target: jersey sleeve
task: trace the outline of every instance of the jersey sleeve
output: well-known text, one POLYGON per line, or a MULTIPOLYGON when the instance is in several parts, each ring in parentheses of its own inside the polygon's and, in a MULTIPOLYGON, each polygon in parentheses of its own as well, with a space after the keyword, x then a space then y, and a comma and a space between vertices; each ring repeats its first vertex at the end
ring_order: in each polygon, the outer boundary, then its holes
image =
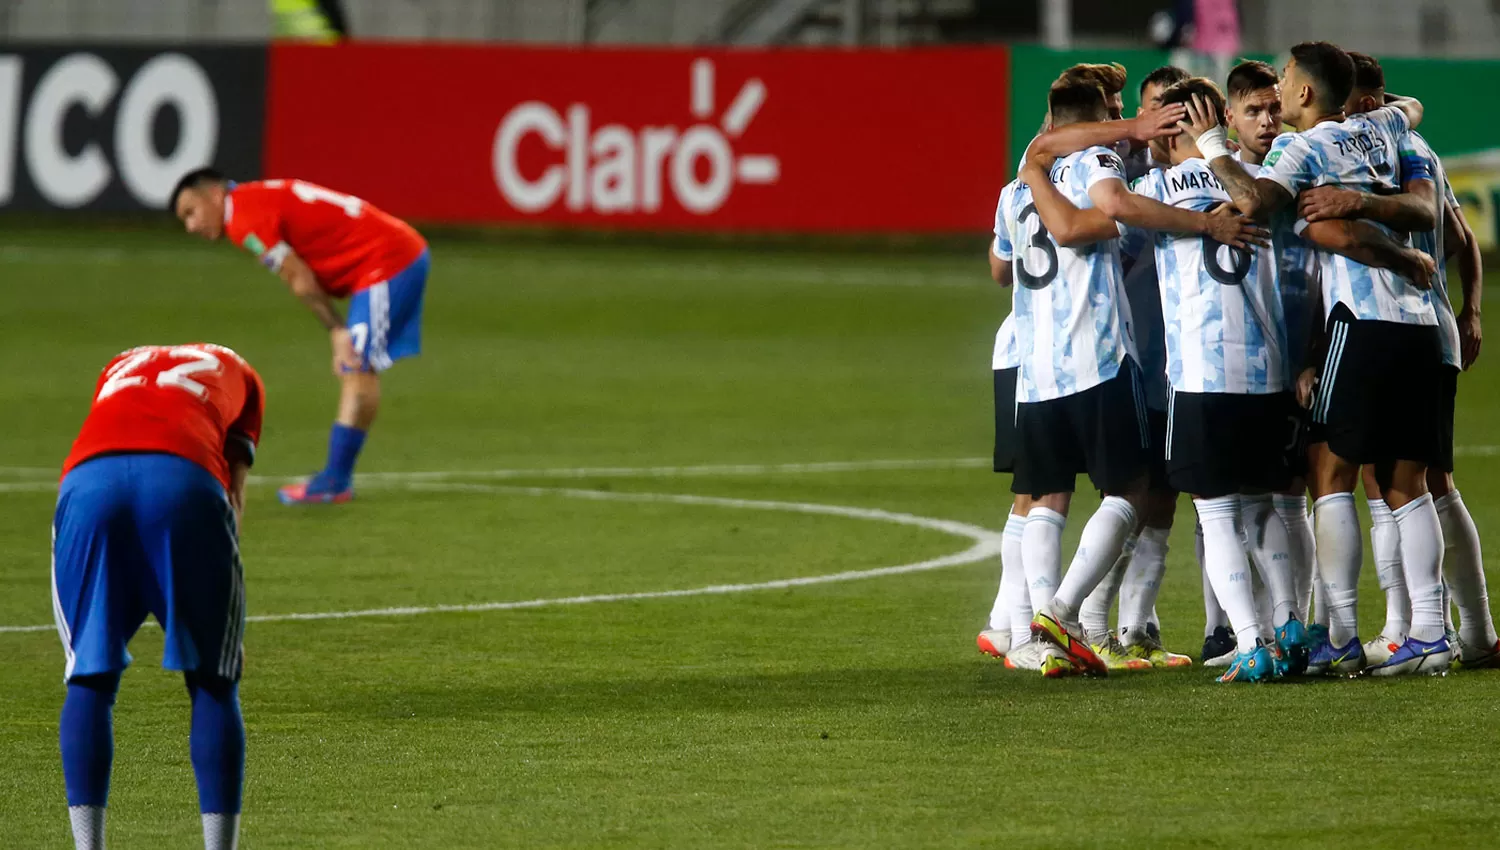
POLYGON ((263 425, 265 393, 263 382, 254 369, 246 366, 244 370, 244 377, 246 384, 245 402, 239 415, 228 429, 227 439, 235 440, 245 447, 253 464, 263 425))
POLYGON ((1430 158, 1431 154, 1425 145, 1421 144, 1413 133, 1407 132, 1398 139, 1398 158, 1400 178, 1402 185, 1415 180, 1434 180, 1436 171, 1430 158))
POLYGON ((1259 177, 1270 180, 1281 186, 1294 198, 1302 191, 1313 186, 1317 176, 1317 158, 1309 142, 1301 134, 1287 133, 1277 137, 1266 157, 1259 177))
POLYGON ((1006 204, 1012 194, 1008 186, 1000 195, 995 214, 994 233, 995 238, 992 244, 992 251, 997 258, 1006 261, 1012 260, 1014 256, 1014 251, 1008 222, 1005 213, 1006 204))
POLYGON ((225 223, 225 234, 232 242, 248 251, 272 272, 279 272, 282 264, 291 249, 281 236, 281 215, 274 202, 259 196, 230 193, 229 202, 233 205, 225 223))
POLYGON ((1074 164, 1074 174, 1084 192, 1087 192, 1097 184, 1110 179, 1115 179, 1128 183, 1124 163, 1116 153, 1105 147, 1094 147, 1085 151, 1074 164))

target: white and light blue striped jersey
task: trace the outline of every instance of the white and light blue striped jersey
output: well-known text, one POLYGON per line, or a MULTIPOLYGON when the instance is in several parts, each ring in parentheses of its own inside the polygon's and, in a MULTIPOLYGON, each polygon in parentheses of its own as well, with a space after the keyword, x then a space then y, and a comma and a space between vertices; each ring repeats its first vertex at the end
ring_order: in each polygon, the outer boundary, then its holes
POLYGON ((1005 319, 997 332, 992 358, 992 369, 997 371, 1007 369, 1018 368, 1020 364, 1019 347, 1015 327, 1014 314, 1005 319))
MULTIPOLYGON (((1404 113, 1393 107, 1384 107, 1365 114, 1354 115, 1341 122, 1327 121, 1303 132, 1279 135, 1267 156, 1260 176, 1278 183, 1294 197, 1304 190, 1323 185, 1334 185, 1379 194, 1398 193, 1397 140, 1411 128, 1404 113)), ((1437 324, 1429 296, 1392 271, 1369 267, 1341 255, 1317 251, 1325 317, 1339 303, 1346 305, 1357 319, 1428 325, 1437 324)), ((1399 242, 1407 238, 1386 229, 1399 242)), ((1297 223, 1299 234, 1304 222, 1297 223)))
MULTIPOLYGON (((1122 262, 1125 266, 1124 289, 1130 309, 1131 335, 1137 351, 1142 372, 1142 388, 1147 408, 1166 412, 1168 399, 1167 360, 1160 293, 1154 252, 1141 238, 1128 251, 1126 239, 1121 238, 1122 262)), ((1144 231, 1134 231, 1121 225, 1122 237, 1144 231)))
MULTIPOLYGON (((1003 321, 997 333, 992 358, 992 369, 999 370, 1019 367, 1019 348, 1016 337, 1014 309, 1003 321)), ((1009 261, 1013 253, 1008 230, 1002 215, 1005 199, 1005 190, 1002 190, 1000 199, 997 203, 994 227, 995 239, 992 243, 991 250, 996 256, 1009 261)))
MULTIPOLYGON (((1151 234, 1160 286, 1167 352, 1167 376, 1174 391, 1195 393, 1263 394, 1284 391, 1288 386, 1282 304, 1276 283, 1277 262, 1268 248, 1235 249, 1204 236, 1156 232, 1151 234)), ((1231 201, 1206 161, 1195 158, 1142 178, 1134 187, 1136 193, 1173 207, 1203 212, 1231 201)), ((1144 238, 1134 228, 1127 240, 1144 238)))
MULTIPOLYGON (((1274 215, 1269 225, 1272 236, 1272 250, 1276 260, 1276 283, 1282 305, 1287 376, 1288 387, 1293 386, 1307 356, 1310 327, 1322 316, 1315 316, 1315 296, 1318 284, 1318 258, 1315 248, 1295 232, 1295 210, 1282 210, 1274 215)), ((1245 164, 1246 169, 1254 176, 1263 176, 1264 165, 1245 164)), ((1235 152, 1234 158, 1243 163, 1240 152, 1235 152)))
MULTIPOLYGON (((1030 188, 1016 180, 1003 189, 995 249, 999 258, 1013 261, 1014 310, 1020 358, 1017 393, 1018 402, 1033 403, 1080 393, 1116 376, 1127 356, 1136 359, 1131 333, 1129 306, 1124 297, 1118 238, 1076 248, 1060 247, 1047 231, 1033 202, 1030 188)), ((1103 147, 1094 147, 1055 161, 1049 176, 1063 196, 1081 209, 1094 206, 1087 190, 1105 180, 1125 180, 1123 163, 1115 152, 1103 147)))
POLYGON ((1399 142, 1399 157, 1403 182, 1417 177, 1407 175, 1425 175, 1433 181, 1437 190, 1437 227, 1432 231, 1413 233, 1412 238, 1416 248, 1430 254, 1437 264, 1438 273, 1434 277, 1430 299, 1436 314, 1442 345, 1443 363, 1456 367, 1461 367, 1461 346, 1457 323, 1448 288, 1448 270, 1445 258, 1444 231, 1444 208, 1448 205, 1458 206, 1457 201, 1440 160, 1422 135, 1413 130, 1403 135, 1399 142))

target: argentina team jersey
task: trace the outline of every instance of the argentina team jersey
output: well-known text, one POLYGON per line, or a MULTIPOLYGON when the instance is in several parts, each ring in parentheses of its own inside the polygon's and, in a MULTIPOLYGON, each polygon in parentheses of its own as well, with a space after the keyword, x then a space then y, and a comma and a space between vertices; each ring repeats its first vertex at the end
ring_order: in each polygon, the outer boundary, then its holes
MULTIPOLYGON (((1324 122, 1304 132, 1283 134, 1274 141, 1260 176, 1278 183, 1294 197, 1314 186, 1333 185, 1378 194, 1391 194, 1399 191, 1397 140, 1411 128, 1405 114, 1394 107, 1385 107, 1366 114, 1352 116, 1341 122, 1324 122)), ((1366 266, 1344 256, 1318 251, 1318 258, 1325 316, 1338 304, 1345 304, 1357 319, 1432 325, 1437 321, 1428 293, 1418 289, 1392 271, 1366 266)), ((1406 237, 1386 229, 1395 240, 1406 241, 1406 237)))
MULTIPOLYGON (((1315 249, 1295 232, 1296 217, 1293 208, 1276 212, 1269 225, 1272 235, 1272 250, 1276 263, 1276 284, 1282 306, 1286 364, 1288 387, 1292 386, 1307 356, 1309 330, 1322 316, 1314 317, 1318 280, 1318 259, 1315 249)), ((1264 166, 1245 164, 1246 169, 1254 176, 1264 176, 1264 166)), ((1235 152, 1234 158, 1242 162, 1240 153, 1235 152)))
MULTIPOLYGON (((1041 402, 1082 392, 1116 376, 1128 355, 1136 360, 1130 329, 1130 312, 1124 296, 1118 238, 1076 248, 1060 247, 1046 230, 1028 187, 1016 180, 1002 191, 995 244, 997 256, 1013 262, 1014 314, 1020 358, 1017 397, 1019 402, 1041 402)), ((1103 147, 1094 147, 1055 161, 1049 176, 1060 192, 1078 208, 1091 208, 1088 189, 1103 180, 1125 180, 1123 165, 1115 152, 1103 147)))
POLYGON ((1424 175, 1433 180, 1438 194, 1437 226, 1435 230, 1412 233, 1412 239, 1416 248, 1431 255, 1437 264, 1437 274, 1433 277, 1430 298, 1437 319, 1442 345, 1443 363, 1459 368, 1461 361, 1458 328, 1447 285, 1448 268, 1445 258, 1443 209, 1445 205, 1459 206, 1439 159, 1423 137, 1415 131, 1409 131, 1399 139, 1399 158, 1403 183, 1420 177, 1407 175, 1424 175))
MULTIPOLYGON (((1160 288, 1166 341, 1168 379, 1174 391, 1196 393, 1266 394, 1287 389, 1283 311, 1276 283, 1276 262, 1268 249, 1234 249, 1203 236, 1143 231, 1132 228, 1126 233, 1126 253, 1152 239, 1160 288)), ((1205 212, 1231 199, 1203 159, 1190 159, 1168 170, 1155 172, 1139 180, 1132 189, 1138 194, 1178 208, 1205 212)))
POLYGON ((992 369, 996 371, 1017 368, 1020 360, 1018 342, 1015 327, 1015 320, 1013 315, 1006 318, 997 332, 992 358, 992 369))

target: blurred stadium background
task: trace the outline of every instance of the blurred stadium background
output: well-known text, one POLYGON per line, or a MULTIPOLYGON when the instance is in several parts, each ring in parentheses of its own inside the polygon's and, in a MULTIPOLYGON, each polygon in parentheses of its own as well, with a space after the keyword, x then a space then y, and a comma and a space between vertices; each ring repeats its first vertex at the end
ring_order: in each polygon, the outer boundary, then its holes
MULTIPOLYGON (((56 475, 100 365, 129 345, 206 338, 236 347, 268 381, 268 422, 244 538, 251 619, 244 696, 250 741, 245 847, 757 846, 1328 847, 1489 846, 1500 830, 1493 679, 1482 673, 1434 681, 1333 683, 1228 691, 1202 670, 1053 684, 1004 672, 972 649, 999 575, 983 530, 1000 528, 1007 483, 988 473, 991 341, 1010 299, 987 280, 983 256, 997 195, 1044 110, 1046 83, 1074 61, 1122 61, 1132 81, 1170 60, 1213 74, 1240 55, 1273 59, 1295 41, 1326 38, 1382 58, 1391 88, 1429 104, 1423 131, 1441 154, 1482 244, 1495 249, 1500 182, 1492 94, 1500 89, 1500 4, 1480 0, 385 0, 0 0, 0 455, 0 848, 68 847, 55 731, 62 657, 50 625, 46 543, 56 475), (282 510, 269 487, 320 462, 333 395, 325 341, 273 278, 231 247, 190 241, 160 209, 176 178, 207 162, 238 178, 299 177, 361 196, 416 223, 434 241, 423 356, 391 371, 355 503, 331 512, 282 510), (577 598, 786 581, 759 591, 577 604, 577 598), (348 611, 498 603, 502 610, 346 617, 348 611), (842 581, 845 571, 900 566, 876 581, 842 581)), ((112 844, 186 848, 198 842, 180 681, 154 670, 161 634, 143 630, 120 698, 112 844)), ((1490 429, 1500 384, 1493 351, 1459 385, 1459 482, 1492 553, 1500 515, 1500 435, 1490 429)), ((1160 606, 1168 645, 1196 653, 1203 614, 1188 508, 1181 512, 1160 606)), ((1367 564, 1363 634, 1379 631, 1379 593, 1367 564)))

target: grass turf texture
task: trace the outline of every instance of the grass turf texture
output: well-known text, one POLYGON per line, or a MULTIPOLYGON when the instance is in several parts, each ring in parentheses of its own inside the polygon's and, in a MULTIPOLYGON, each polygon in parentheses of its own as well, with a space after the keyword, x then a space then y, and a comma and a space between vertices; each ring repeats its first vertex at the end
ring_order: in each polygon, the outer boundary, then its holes
MULTIPOLYGON (((1500 828, 1496 675, 1223 688, 1203 669, 1054 683, 1007 671, 973 650, 999 575, 994 561, 940 571, 786 590, 503 612, 250 625, 243 696, 250 744, 244 839, 246 847, 841 846, 1173 847, 1485 845, 1500 828)), ((426 354, 393 369, 362 472, 982 457, 990 447, 989 347, 1006 299, 985 277, 981 241, 973 256, 438 242, 426 310, 426 354)), ((243 539, 252 615, 645 591, 803 576, 907 563, 963 550, 970 541, 923 529, 863 520, 686 505, 597 502, 546 495, 366 489, 350 507, 284 510, 266 485, 253 490, 243 539)), ((0 241, 6 293, 0 465, 55 468, 82 418, 96 372, 114 352, 135 344, 207 339, 234 346, 262 371, 270 392, 260 475, 300 475, 320 465, 335 391, 326 343, 313 322, 247 257, 170 234, 33 231, 0 241)), ((159 670, 160 631, 141 632, 116 712, 117 747, 109 830, 113 847, 192 848, 200 841, 187 743, 187 700, 179 678, 159 670)), ((973 467, 804 474, 551 478, 499 482, 809 502, 895 510, 1000 528, 1007 480, 973 467)), ((70 847, 55 740, 62 655, 51 632, 0 634, 0 847, 70 847)), ((48 623, 47 534, 52 494, 0 491, 0 625, 48 623)), ((1493 352, 1460 385, 1460 484, 1493 553, 1500 505, 1489 416, 1499 389, 1493 352)), ((1168 645, 1197 655, 1203 614, 1185 501, 1160 606, 1168 645)), ((1377 633, 1382 606, 1367 565, 1362 635, 1377 633)), ((1081 493, 1064 547, 1070 551, 1095 498, 1081 493)), ((39 477, 9 468, 0 483, 39 477)))

